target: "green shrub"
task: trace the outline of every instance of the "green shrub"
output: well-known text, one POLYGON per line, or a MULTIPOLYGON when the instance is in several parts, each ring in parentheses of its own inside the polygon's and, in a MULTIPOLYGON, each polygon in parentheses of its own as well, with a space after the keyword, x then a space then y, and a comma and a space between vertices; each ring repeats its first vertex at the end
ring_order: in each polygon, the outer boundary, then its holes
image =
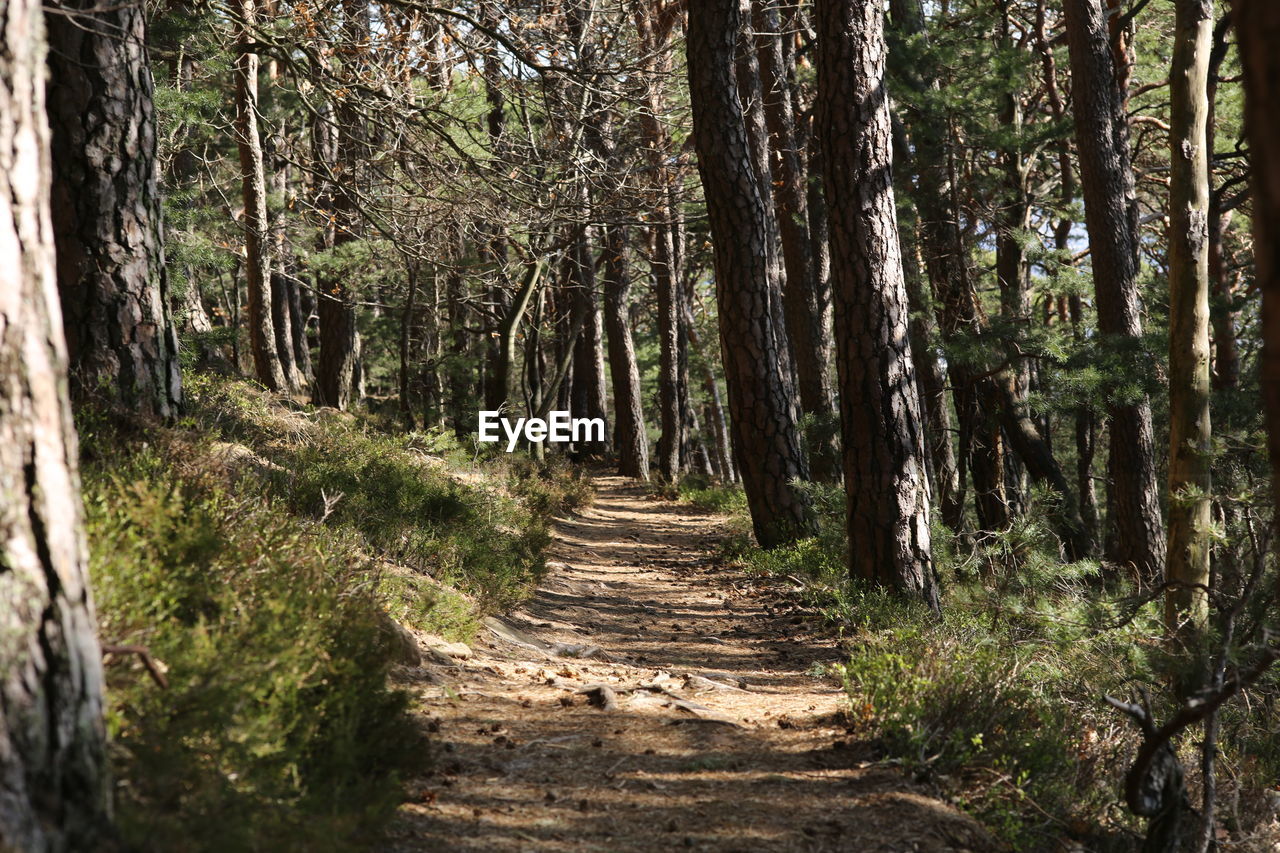
POLYGON ((1116 824, 1131 830, 1137 823, 1111 808, 1138 739, 1102 702, 1103 693, 1125 693, 1137 685, 1156 685, 1159 620, 1154 605, 1135 610, 1102 592, 1096 563, 1063 564, 1056 556, 1056 541, 1034 508, 1007 532, 961 543, 939 524, 934 527, 934 555, 945 584, 942 620, 882 588, 869 588, 848 578, 843 490, 831 486, 804 485, 819 517, 817 536, 766 551, 753 547, 743 532, 749 529, 744 510, 734 518, 724 554, 746 570, 788 578, 800 599, 839 629, 849 655, 840 670, 856 729, 888 758, 916 775, 940 782, 951 797, 1018 849, 1044 849, 1072 829, 1094 826, 1090 849, 1123 849, 1128 840, 1114 834, 1116 824), (1111 836, 1097 827, 1111 825, 1111 836))
POLYGON ((697 475, 689 475, 680 480, 678 494, 680 499, 707 511, 729 514, 744 514, 748 511, 745 493, 739 485, 718 484, 705 477, 697 475))
POLYGON ((370 551, 426 577, 417 579, 401 576, 383 585, 391 609, 417 627, 465 640, 474 629, 477 615, 506 611, 525 599, 545 571, 542 552, 550 540, 545 519, 588 501, 590 484, 562 462, 540 463, 507 454, 478 466, 451 435, 440 430, 408 433, 384 432, 351 415, 325 411, 284 418, 278 400, 241 383, 198 375, 188 393, 200 428, 245 444, 276 464, 265 476, 269 486, 295 513, 356 534, 370 551), (464 600, 440 587, 452 586, 469 597, 464 600), (436 615, 423 597, 446 608, 436 615), (468 605, 476 611, 469 615, 461 612, 468 605))
POLYGON ((157 687, 131 657, 108 666, 108 718, 118 786, 118 819, 125 840, 139 848, 161 850, 348 850, 392 811, 399 798, 399 774, 422 760, 425 748, 406 713, 406 697, 387 688, 389 650, 372 589, 373 577, 349 543, 325 529, 297 522, 251 491, 223 488, 216 479, 178 471, 152 451, 85 468, 85 489, 92 571, 103 638, 109 643, 144 646, 165 669, 168 687, 157 687))

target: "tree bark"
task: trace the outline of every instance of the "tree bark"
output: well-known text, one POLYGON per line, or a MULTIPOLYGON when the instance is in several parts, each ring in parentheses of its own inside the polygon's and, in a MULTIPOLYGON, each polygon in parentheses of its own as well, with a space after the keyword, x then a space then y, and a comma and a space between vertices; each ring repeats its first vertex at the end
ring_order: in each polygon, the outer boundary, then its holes
MULTIPOLYGON (((1079 404, 1074 413, 1074 436, 1076 451, 1076 490, 1082 526, 1082 542, 1085 557, 1092 557, 1096 553, 1098 520, 1097 507, 1092 471, 1096 440, 1095 413, 1088 404, 1079 404)), ((1053 227, 1055 250, 1060 255, 1059 265, 1054 265, 1051 277, 1058 278, 1061 263, 1065 265, 1070 254, 1070 244, 1073 222, 1065 212, 1075 204, 1078 188, 1068 139, 1064 137, 1057 143, 1057 150, 1060 186, 1059 203, 1063 212, 1053 227)), ((1045 89, 1054 121, 1061 123, 1067 119, 1068 113, 1058 82, 1057 65, 1046 22, 1047 0, 1038 0, 1035 20, 1037 48, 1041 62, 1045 89)), ((1072 293, 1067 299, 1073 338, 1078 344, 1084 337, 1082 299, 1078 293, 1072 293)))
MULTIPOLYGON (((61 328, 50 206, 50 135, 45 116, 45 37, 41 5, 30 0, 12 0, 0 6, 0 199, 0 319, 0 518, 0 765, 0 849, 19 851, 66 851, 100 849, 108 833, 109 795, 102 710, 103 675, 88 577, 74 433, 66 389, 68 355, 61 328)), ((149 215, 159 209, 146 165, 118 159, 119 174, 86 175, 85 195, 94 195, 117 179, 132 190, 145 227, 139 241, 141 273, 113 267, 91 286, 110 285, 116 277, 159 285, 147 263, 159 243, 150 243, 149 215)), ((164 366, 139 362, 152 385, 120 386, 121 368, 100 374, 120 393, 141 394, 141 400, 177 406, 176 391, 164 366)), ((76 14, 74 20, 89 43, 59 60, 68 62, 125 46, 108 40, 101 20, 76 14)), ((140 33, 142 9, 128 6, 109 13, 130 24, 129 33, 140 33)), ((119 158, 120 129, 110 124, 101 130, 113 156, 119 158)), ((135 44, 129 69, 145 73, 141 44, 135 44)), ((138 91, 108 93, 137 108, 138 91)), ((82 153, 62 167, 90 163, 82 153)), ((98 116, 106 104, 91 100, 98 116)), ((137 141, 155 141, 145 131, 137 141)), ((84 70, 95 77, 96 65, 84 70)))
POLYGON ((805 173, 798 142, 794 104, 795 68, 793 52, 786 46, 787 36, 776 0, 753 0, 757 52, 765 122, 769 134, 773 200, 776 210, 784 267, 783 301, 786 327, 794 358, 801 409, 817 420, 808 442, 810 474, 816 482, 835 482, 839 480, 840 456, 834 433, 823 429, 835 419, 830 377, 831 347, 822 322, 824 309, 815 275, 809 231, 805 173))
POLYGON ((407 292, 401 314, 399 342, 398 405, 401 422, 406 430, 411 431, 416 428, 411 391, 412 332, 415 315, 417 295, 419 286, 420 261, 406 258, 405 263, 407 282, 407 292))
POLYGON ((1169 246, 1170 327, 1169 340, 1169 516, 1166 577, 1172 585, 1166 589, 1165 610, 1166 629, 1173 631, 1186 620, 1202 625, 1208 616, 1207 586, 1210 579, 1211 513, 1211 463, 1208 217, 1209 209, 1209 154, 1207 150, 1208 70, 1213 26, 1211 0, 1177 0, 1175 7, 1174 47, 1171 71, 1169 246))
POLYGON ((851 574, 921 600, 935 613, 941 610, 933 566, 930 537, 930 502, 923 421, 910 345, 908 301, 901 260, 892 179, 892 135, 885 75, 886 48, 882 5, 876 0, 816 0, 815 17, 818 41, 816 127, 823 150, 824 177, 830 227, 831 269, 843 433, 843 455, 851 574))
MULTIPOLYGON (((907 116, 914 156, 908 162, 915 171, 914 197, 920 221, 920 239, 925 268, 936 298, 938 323, 944 342, 981 333, 982 325, 973 273, 960 224, 955 175, 955 158, 947 124, 924 110, 914 110, 907 116)), ((947 363, 958 425, 957 480, 960 491, 942 518, 958 533, 962 528, 965 479, 972 479, 977 522, 981 530, 1003 531, 1012 520, 1005 487, 1003 438, 992 413, 984 411, 979 376, 986 370, 953 357, 947 363)), ((925 37, 925 15, 921 0, 891 0, 890 7, 897 29, 906 36, 918 39, 925 37)), ((904 68, 907 83, 927 98, 933 98, 940 85, 930 69, 904 68)))
MULTIPOLYGON (((927 292, 916 243, 904 241, 902 248, 903 266, 910 313, 910 336, 913 360, 915 364, 922 412, 926 425, 926 438, 931 466, 931 493, 936 497, 944 524, 954 532, 961 531, 964 523, 963 491, 952 442, 952 426, 949 403, 946 396, 946 373, 933 344, 935 325, 933 317, 934 308, 927 292)), ((918 227, 918 220, 913 217, 909 224, 918 227)))
POLYGON ((654 221, 649 228, 650 262, 657 298, 657 325, 659 350, 658 389, 659 438, 655 449, 657 476, 667 482, 675 482, 682 469, 681 451, 683 444, 684 408, 687 404, 687 386, 685 340, 681 333, 678 254, 676 226, 679 210, 672 202, 672 189, 677 177, 670 161, 675 154, 663 120, 666 110, 663 87, 672 67, 671 32, 677 18, 670 12, 676 5, 637 1, 632 4, 634 22, 644 57, 646 75, 643 104, 638 116, 643 147, 649 169, 648 188, 654 221))
POLYGON ((1232 218, 1232 211, 1222 209, 1222 189, 1214 187, 1214 164, 1216 144, 1216 103, 1221 67, 1227 56, 1232 17, 1228 12, 1214 26, 1208 73, 1208 116, 1206 122, 1206 153, 1209 160, 1209 190, 1208 263, 1211 292, 1211 319, 1213 338, 1213 390, 1235 390, 1239 383, 1240 357, 1237 336, 1238 311, 1234 283, 1228 276, 1223 255, 1224 243, 1232 218))
MULTIPOLYGON (((1072 69, 1075 130, 1091 255, 1099 329, 1133 364, 1134 375, 1141 375, 1141 325, 1138 287, 1137 206, 1130 158, 1127 122, 1121 103, 1106 17, 1099 0, 1064 0, 1065 21, 1072 69)), ((1109 408, 1110 432, 1108 467, 1108 530, 1104 557, 1118 567, 1132 566, 1146 582, 1159 582, 1164 575, 1165 537, 1158 499, 1150 402, 1144 394, 1137 401, 1112 403, 1109 408)))
POLYGON ((55 12, 47 16, 50 42, 48 104, 53 166, 52 209, 58 285, 71 371, 71 394, 78 400, 92 396, 127 412, 163 418, 175 417, 181 405, 181 378, 163 252, 161 207, 156 174, 156 123, 146 51, 145 11, 138 5, 113 5, 101 11, 89 0, 54 3, 55 12))
POLYGON ((467 312, 464 302, 465 284, 459 265, 462 253, 460 234, 455 239, 457 256, 453 260, 453 264, 446 275, 445 286, 446 301, 449 307, 448 317, 450 331, 447 376, 448 407, 455 437, 461 440, 473 430, 474 406, 470 405, 470 396, 467 392, 469 367, 469 339, 466 328, 467 312))
POLYGON ((685 326, 689 331, 689 342, 693 351, 704 354, 701 359, 702 372, 701 379, 707 400, 705 408, 705 419, 709 422, 713 439, 713 462, 717 475, 723 482, 730 483, 737 482, 737 473, 733 460, 730 439, 715 373, 707 359, 697 328, 691 307, 686 305, 685 326))
POLYGON ((612 226, 605 231, 605 278, 604 285, 605 307, 604 318, 608 341, 609 364, 613 390, 615 427, 614 445, 618 458, 618 474, 645 481, 649 480, 649 448, 645 425, 639 372, 630 323, 630 295, 631 287, 626 260, 626 232, 622 226, 612 226))
POLYGON ((609 451, 609 440, 606 379, 604 369, 604 346, 599 298, 596 287, 595 264, 591 227, 584 227, 571 249, 574 254, 572 267, 575 287, 574 297, 584 318, 583 329, 576 339, 573 362, 573 393, 571 410, 574 417, 598 418, 606 423, 605 441, 584 443, 574 449, 592 456, 598 456, 609 451))
POLYGON ((690 6, 687 39, 688 69, 698 163, 706 197, 712 237, 722 353, 732 421, 734 448, 757 538, 762 547, 772 547, 811 533, 814 527, 808 502, 792 481, 808 478, 797 427, 794 394, 784 364, 785 340, 774 319, 778 316, 771 258, 775 228, 766 188, 752 162, 743 109, 734 75, 735 56, 741 36, 741 10, 736 0, 699 0, 690 6))
POLYGON ((273 319, 273 302, 267 196, 263 149, 258 121, 258 82, 259 56, 252 51, 257 10, 255 0, 239 0, 237 7, 239 32, 234 75, 236 110, 235 126, 241 173, 242 196, 244 209, 244 238, 249 340, 257 379, 272 392, 288 390, 288 381, 281 362, 273 319))

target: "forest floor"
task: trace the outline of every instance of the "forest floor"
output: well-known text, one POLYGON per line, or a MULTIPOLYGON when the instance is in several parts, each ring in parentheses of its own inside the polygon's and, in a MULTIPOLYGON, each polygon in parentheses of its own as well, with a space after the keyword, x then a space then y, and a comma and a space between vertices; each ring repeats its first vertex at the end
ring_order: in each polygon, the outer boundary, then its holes
POLYGON ((723 851, 981 851, 1001 849, 979 824, 911 782, 899 768, 875 761, 873 748, 849 735, 845 693, 825 671, 842 658, 837 639, 767 581, 751 578, 715 560, 724 519, 676 502, 661 500, 622 477, 597 477, 595 503, 573 517, 557 522, 549 573, 532 598, 517 612, 489 621, 470 648, 426 642, 424 666, 400 672, 431 729, 436 752, 430 774, 414 781, 384 849, 401 853, 428 850, 548 851, 697 849, 723 851))

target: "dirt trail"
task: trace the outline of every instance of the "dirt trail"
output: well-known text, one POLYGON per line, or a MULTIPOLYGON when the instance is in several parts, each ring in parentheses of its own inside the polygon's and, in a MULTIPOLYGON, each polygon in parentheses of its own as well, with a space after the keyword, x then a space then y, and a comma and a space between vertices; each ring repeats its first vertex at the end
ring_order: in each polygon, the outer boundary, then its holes
POLYGON ((435 654, 413 684, 440 746, 431 776, 415 781, 388 850, 589 851, 692 849, 726 851, 927 851, 996 849, 979 825, 911 785, 898 770, 869 762, 866 748, 847 741, 840 686, 813 673, 841 657, 835 643, 783 600, 712 561, 720 519, 675 503, 653 500, 626 479, 601 477, 596 502, 577 516, 557 523, 551 573, 531 601, 477 638, 471 657, 443 667, 435 654), (596 705, 585 692, 594 685, 608 685, 613 692, 596 690, 596 705))

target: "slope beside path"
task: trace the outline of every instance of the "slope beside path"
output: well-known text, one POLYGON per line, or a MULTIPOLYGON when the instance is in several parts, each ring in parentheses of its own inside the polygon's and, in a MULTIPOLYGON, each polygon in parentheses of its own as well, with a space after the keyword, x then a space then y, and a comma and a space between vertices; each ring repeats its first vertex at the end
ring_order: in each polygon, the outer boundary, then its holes
POLYGON ((895 767, 878 765, 846 732, 844 693, 823 671, 841 658, 834 640, 782 598, 713 560, 722 520, 682 505, 652 498, 627 479, 600 476, 595 503, 575 517, 557 522, 549 574, 532 599, 518 612, 490 621, 470 649, 435 651, 408 677, 433 734, 437 752, 430 775, 414 781, 386 849, 394 851, 654 851, 674 848, 722 851, 974 851, 999 849, 977 823, 916 787, 895 767))

